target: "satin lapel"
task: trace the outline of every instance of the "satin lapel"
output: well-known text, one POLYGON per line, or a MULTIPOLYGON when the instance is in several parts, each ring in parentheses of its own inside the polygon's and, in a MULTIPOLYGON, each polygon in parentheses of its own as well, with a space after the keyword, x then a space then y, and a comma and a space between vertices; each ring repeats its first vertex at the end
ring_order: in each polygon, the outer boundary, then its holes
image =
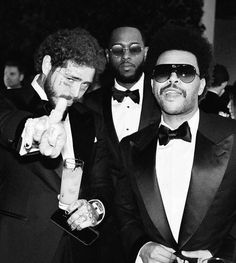
POLYGON ((144 83, 144 88, 143 101, 141 114, 139 126, 139 130, 140 130, 152 123, 158 121, 160 118, 160 110, 157 103, 155 98, 152 92, 152 90, 151 86, 145 78, 144 83))
POLYGON ((40 177, 41 177, 45 184, 56 192, 59 193, 60 189, 61 178, 62 174, 62 169, 63 163, 61 154, 58 158, 52 159, 51 159, 43 157, 38 160, 38 158, 35 154, 35 156, 32 156, 32 158, 37 158, 36 164, 37 162, 38 164, 34 167, 36 167, 34 172, 40 177), (42 172, 37 172, 40 171, 42 172))
POLYGON ((181 247, 184 246, 197 230, 204 218, 207 212, 213 201, 215 195, 218 189, 224 175, 229 159, 231 150, 233 143, 233 136, 228 137, 219 143, 217 145, 204 136, 198 131, 196 142, 196 146, 193 166, 189 190, 188 194, 179 237, 179 244, 181 247))
MULTIPOLYGON (((137 186, 139 190, 143 200, 144 204, 149 215, 154 225, 162 236, 169 244, 176 245, 169 226, 165 212, 157 180, 155 168, 155 161, 157 140, 157 136, 155 136, 148 145, 141 150, 137 150, 137 155, 134 151, 134 168, 135 172, 134 173, 136 177, 137 182, 137 186)), ((146 138, 150 138, 151 135, 145 134, 146 138)))
POLYGON ((113 143, 113 144, 117 151, 119 151, 119 141, 116 133, 112 116, 111 101, 111 92, 107 92, 107 94, 105 94, 103 102, 103 112, 106 126, 108 134, 110 138, 110 139, 113 143))
POLYGON ((91 157, 92 151, 94 145, 95 135, 94 118, 91 112, 91 111, 86 108, 81 104, 77 103, 77 104, 72 106, 69 111, 69 115, 72 135, 74 151, 75 157, 81 159, 85 162, 89 161, 91 157))

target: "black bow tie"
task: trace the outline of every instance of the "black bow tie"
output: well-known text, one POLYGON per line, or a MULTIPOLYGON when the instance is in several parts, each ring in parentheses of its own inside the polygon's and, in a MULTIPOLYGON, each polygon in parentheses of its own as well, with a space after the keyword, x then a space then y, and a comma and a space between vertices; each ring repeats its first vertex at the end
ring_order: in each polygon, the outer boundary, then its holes
POLYGON ((135 103, 139 103, 140 100, 139 91, 138 89, 133 91, 128 90, 124 91, 119 90, 114 87, 112 89, 112 97, 119 102, 122 102, 125 96, 126 98, 127 96, 131 98, 135 103))
POLYGON ((184 122, 183 124, 179 126, 180 127, 175 130, 171 130, 162 124, 159 129, 159 135, 158 133, 159 139, 159 143, 160 145, 164 145, 168 144, 170 140, 175 139, 180 139, 184 140, 188 142, 191 142, 191 133, 190 128, 187 122, 184 122))

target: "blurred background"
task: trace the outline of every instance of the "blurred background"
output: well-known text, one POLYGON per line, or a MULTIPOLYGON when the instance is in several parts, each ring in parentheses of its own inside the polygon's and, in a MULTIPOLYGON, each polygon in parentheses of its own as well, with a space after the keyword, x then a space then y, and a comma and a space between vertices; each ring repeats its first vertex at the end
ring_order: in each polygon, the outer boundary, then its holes
POLYGON ((5 61, 10 58, 18 57, 22 58, 26 69, 26 76, 29 80, 34 73, 33 55, 38 46, 45 37, 50 33, 62 28, 72 28, 79 26, 86 28, 95 36, 103 47, 106 47, 107 39, 107 34, 110 29, 121 22, 132 22, 143 28, 147 36, 151 36, 156 29, 169 22, 185 25, 186 24, 198 29, 209 38, 209 41, 213 43, 216 62, 224 65, 228 68, 230 75, 230 82, 233 83, 236 79, 236 0, 95 0, 29 0, 8 0, 0 2, 0 76, 2 85, 3 66, 5 61))

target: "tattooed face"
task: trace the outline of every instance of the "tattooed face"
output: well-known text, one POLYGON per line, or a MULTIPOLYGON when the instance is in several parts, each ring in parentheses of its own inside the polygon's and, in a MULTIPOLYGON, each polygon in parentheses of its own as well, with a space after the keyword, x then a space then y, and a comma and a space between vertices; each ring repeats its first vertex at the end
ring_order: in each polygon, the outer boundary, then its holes
POLYGON ((76 101, 82 97, 92 83, 95 72, 95 69, 87 66, 77 64, 69 60, 66 67, 59 67, 55 69, 50 71, 46 78, 44 86, 45 91, 50 101, 51 101, 55 104, 60 96, 68 100, 68 106, 70 106, 76 101))

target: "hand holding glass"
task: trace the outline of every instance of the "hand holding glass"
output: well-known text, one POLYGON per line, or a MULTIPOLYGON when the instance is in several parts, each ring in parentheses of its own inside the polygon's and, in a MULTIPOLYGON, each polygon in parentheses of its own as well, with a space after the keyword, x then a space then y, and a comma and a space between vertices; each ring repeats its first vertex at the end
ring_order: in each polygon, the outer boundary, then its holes
POLYGON ((67 207, 78 199, 83 170, 84 161, 77 159, 66 159, 64 162, 62 175, 59 202, 59 209, 53 214, 51 218, 53 222, 75 238, 81 242, 86 245, 90 245, 98 238, 99 234, 97 231, 92 228, 88 227, 80 231, 74 230, 71 229, 67 222, 68 219, 75 211, 69 214, 67 212, 67 207))

